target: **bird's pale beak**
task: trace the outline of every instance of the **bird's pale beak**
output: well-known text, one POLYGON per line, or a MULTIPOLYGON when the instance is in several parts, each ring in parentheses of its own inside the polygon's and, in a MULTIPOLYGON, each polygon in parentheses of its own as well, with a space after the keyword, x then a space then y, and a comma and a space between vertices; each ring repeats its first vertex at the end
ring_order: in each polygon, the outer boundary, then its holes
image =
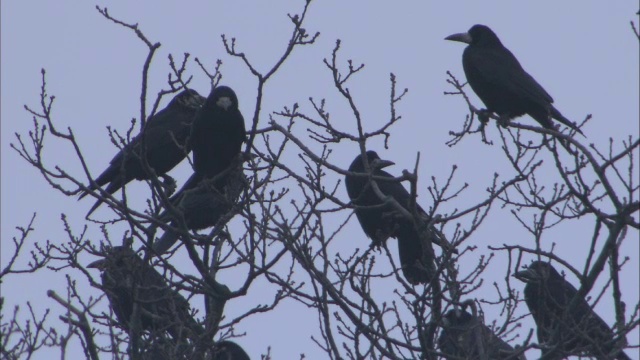
POLYGON ((106 263, 106 259, 101 259, 96 261, 95 261, 86 266, 89 268, 92 268, 103 269, 106 263))
POLYGON ((472 42, 472 38, 469 33, 458 33, 446 37, 445 40, 456 41, 465 43, 469 44, 472 42))
POLYGON ((233 103, 231 99, 228 97, 221 97, 217 100, 216 104, 218 107, 222 108, 226 111, 231 107, 233 103))
POLYGON ((372 161, 373 162, 369 165, 374 169, 380 169, 396 164, 393 162, 388 160, 376 159, 372 161))
POLYGON ((535 281, 538 277, 537 273, 531 269, 527 269, 515 273, 513 276, 514 277, 519 280, 526 283, 528 282, 535 281))

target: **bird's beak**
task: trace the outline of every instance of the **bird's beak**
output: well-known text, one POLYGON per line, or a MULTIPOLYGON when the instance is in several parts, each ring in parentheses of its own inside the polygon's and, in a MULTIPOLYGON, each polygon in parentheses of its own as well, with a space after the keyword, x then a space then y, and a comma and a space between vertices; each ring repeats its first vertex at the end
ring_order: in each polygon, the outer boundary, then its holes
POLYGON ((380 169, 396 164, 393 162, 388 160, 376 159, 372 161, 373 162, 369 165, 374 169, 380 169))
POLYGON ((226 112, 233 103, 231 99, 228 97, 221 97, 217 100, 216 105, 221 108, 223 108, 226 112))
POLYGON ((86 266, 89 268, 96 268, 102 270, 104 267, 106 263, 106 259, 101 259, 96 261, 95 261, 86 266))
POLYGON ((534 270, 530 269, 526 269, 515 273, 513 276, 517 279, 521 281, 526 283, 530 282, 535 281, 537 280, 539 276, 538 275, 534 270))
POLYGON ((472 42, 472 38, 469 33, 458 33, 446 37, 445 40, 456 41, 465 43, 469 44, 472 42))

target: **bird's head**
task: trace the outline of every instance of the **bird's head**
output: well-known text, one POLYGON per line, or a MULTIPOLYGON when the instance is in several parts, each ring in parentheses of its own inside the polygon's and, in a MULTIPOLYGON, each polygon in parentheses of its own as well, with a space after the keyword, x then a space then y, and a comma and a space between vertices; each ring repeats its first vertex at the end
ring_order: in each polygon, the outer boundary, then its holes
POLYGON ((127 260, 133 257, 137 257, 136 253, 132 249, 128 247, 122 246, 116 246, 103 249, 103 258, 93 262, 87 265, 88 268, 95 268, 103 272, 114 267, 122 268, 129 267, 130 261, 127 260))
POLYGON ((200 108, 206 100, 206 98, 200 95, 197 91, 190 89, 186 89, 180 93, 172 100, 171 104, 178 104, 185 107, 196 110, 200 108))
POLYGON ((470 314, 465 310, 461 308, 459 309, 453 309, 448 311, 443 317, 443 322, 444 326, 452 327, 455 326, 460 326, 469 323, 473 318, 471 314, 470 314))
MULTIPOLYGON (((396 164, 393 162, 388 160, 384 160, 380 158, 378 154, 374 151, 366 151, 367 160, 371 169, 376 170, 384 168, 396 164)), ((355 158, 350 167, 350 171, 364 172, 364 163, 362 153, 355 158)))
POLYGON ((236 95, 234 91, 230 88, 226 86, 218 86, 214 88, 209 96, 215 106, 227 111, 238 108, 238 100, 236 95))
POLYGON ((540 261, 534 261, 525 269, 515 273, 513 276, 517 279, 523 282, 528 283, 542 283, 549 279, 553 274, 557 274, 557 271, 548 263, 540 261))
POLYGON ((471 27, 468 32, 464 33, 459 33, 451 35, 446 37, 445 40, 456 41, 466 43, 471 45, 488 46, 502 46, 501 42, 495 33, 487 26, 478 24, 471 27))
POLYGON ((385 160, 378 158, 369 161, 372 169, 382 169, 392 165, 395 165, 395 163, 389 160, 385 160))
POLYGON ((215 345, 214 354, 214 360, 249 360, 248 354, 237 344, 231 341, 226 340, 219 342, 215 345))
POLYGON ((372 169, 383 169, 387 167, 388 166, 389 166, 397 164, 390 160, 385 160, 381 159, 375 151, 371 150, 367 151, 367 159, 368 159, 372 169))
POLYGON ((463 325, 468 323, 477 317, 477 310, 476 305, 472 299, 467 299, 461 303, 459 308, 457 307, 447 312, 443 317, 443 322, 445 326, 450 326, 463 325), (467 307, 471 309, 472 313, 466 311, 467 307))

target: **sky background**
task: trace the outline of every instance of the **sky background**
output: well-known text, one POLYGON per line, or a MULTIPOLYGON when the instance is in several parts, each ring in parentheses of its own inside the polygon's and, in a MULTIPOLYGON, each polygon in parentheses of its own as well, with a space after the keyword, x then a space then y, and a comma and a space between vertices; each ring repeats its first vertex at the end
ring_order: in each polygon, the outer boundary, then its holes
MULTIPOLYGON (((630 20, 637 21, 638 3, 631 1, 538 1, 534 2, 472 1, 440 2, 385 2, 324 0, 311 4, 305 28, 321 34, 315 45, 298 48, 266 88, 260 126, 266 125, 269 113, 297 103, 310 112, 309 97, 326 98, 333 121, 352 133, 357 128, 345 102, 336 94, 330 74, 321 60, 330 56, 337 38, 342 40, 341 63, 350 58, 367 66, 350 84, 368 130, 376 129, 389 119, 389 72, 396 74, 399 87, 410 91, 397 108, 404 119, 393 127, 388 151, 378 139, 368 146, 397 164, 389 171, 396 174, 413 167, 417 151, 421 153, 419 202, 428 208, 427 181, 432 175, 444 182, 454 164, 459 166, 455 184, 470 183, 470 190, 455 204, 445 205, 446 211, 482 200, 495 171, 508 178, 512 173, 498 145, 486 146, 475 135, 452 148, 445 145, 450 130, 459 130, 468 111, 461 98, 442 94, 453 89, 446 83, 446 70, 464 80, 461 58, 464 45, 443 40, 447 35, 468 30, 474 23, 488 24, 524 66, 554 98, 556 107, 569 119, 580 122, 588 113, 594 116, 584 129, 588 141, 605 150, 610 139, 638 138, 639 102, 638 40, 631 31, 630 20)), ((10 148, 17 132, 25 136, 33 127, 31 116, 24 111, 23 105, 37 106, 41 82, 40 68, 47 69, 48 93, 56 96, 53 115, 60 129, 72 128, 94 176, 103 170, 116 151, 108 137, 106 125, 125 132, 132 117, 139 117, 141 68, 148 50, 133 33, 102 18, 91 1, 2 1, 1 17, 1 226, 3 267, 12 249, 10 238, 17 235, 16 226, 26 226, 34 212, 38 212, 31 241, 62 243, 66 240, 59 214, 64 213, 78 232, 84 224, 84 215, 94 201, 66 197, 50 187, 39 174, 10 148)), ((137 23, 150 41, 162 43, 150 70, 150 95, 167 86, 168 53, 179 59, 186 51, 212 68, 217 58, 223 60, 223 84, 232 86, 237 94, 248 126, 255 106, 256 81, 240 61, 225 54, 220 35, 237 38, 237 46, 264 72, 280 57, 292 30, 286 13, 298 13, 303 7, 303 1, 166 2, 144 1, 112 1, 96 3, 103 7, 106 3, 112 16, 129 23, 137 23)), ((322 359, 310 337, 315 334, 316 313, 291 300, 271 314, 254 316, 235 329, 248 335, 238 341, 255 360, 270 347, 274 359, 291 359, 304 352, 309 359, 322 359)), ((30 300, 41 314, 46 307, 59 308, 44 296, 48 288, 64 294, 65 272, 41 271, 35 274, 11 276, 2 283, 2 294, 6 299, 5 310, 30 300)), ((487 253, 486 246, 518 243, 533 244, 508 212, 496 209, 470 242, 480 247, 478 254, 487 253)), ((558 254, 580 269, 584 261, 592 224, 578 227, 573 223, 554 232, 545 245, 556 242, 558 254)), ((631 258, 622 273, 627 305, 638 304, 638 233, 632 232, 621 252, 631 258)), ((49 139, 45 158, 84 179, 80 166, 69 145, 49 139)), ((368 241, 353 218, 344 234, 345 246, 368 246, 368 241)), ((356 144, 341 144, 333 162, 346 168, 357 152, 356 144)), ((238 313, 250 306, 263 289, 258 286, 247 296, 227 305, 229 313, 238 313)), ((205 96, 209 90, 208 80, 192 61, 188 71, 195 76, 191 86, 205 96)), ((613 308, 606 298, 596 309, 609 325, 614 322, 613 308)), ((180 185, 192 172, 186 163, 170 172, 180 185)), ((486 274, 501 278, 505 259, 502 253, 486 274)), ((149 193, 142 183, 129 187, 140 205, 149 193)), ((102 238, 97 225, 89 224, 89 237, 98 241, 102 238)), ((638 344, 638 331, 628 336, 631 343, 638 344)), ((109 217, 109 210, 101 208, 97 216, 109 217)), ((477 108, 483 104, 469 91, 477 108)), ((523 117, 521 123, 535 124, 531 118, 523 117)), ((491 126, 490 136, 498 140, 495 128, 491 126)), ((86 288, 87 292, 99 296, 97 289, 86 288)), ((46 359, 49 353, 41 352, 37 359, 46 359)), ((343 188, 338 195, 348 198, 343 188)))

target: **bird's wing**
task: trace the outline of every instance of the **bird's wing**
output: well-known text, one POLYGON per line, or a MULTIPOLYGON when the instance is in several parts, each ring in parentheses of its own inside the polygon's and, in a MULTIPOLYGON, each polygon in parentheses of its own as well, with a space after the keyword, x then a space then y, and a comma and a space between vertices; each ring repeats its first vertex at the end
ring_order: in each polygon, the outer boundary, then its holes
POLYGON ((549 284, 549 289, 552 297, 551 301, 555 303, 561 303, 568 313, 564 316, 568 316, 567 320, 573 323, 570 325, 575 328, 572 330, 580 334, 588 334, 588 338, 594 341, 605 343, 613 340, 613 332, 606 322, 598 315, 584 298, 580 297, 574 305, 570 308, 566 308, 574 297, 578 292, 576 288, 563 278, 561 277, 549 284))
POLYGON ((541 103, 552 103, 553 99, 537 81, 523 69, 519 62, 511 52, 507 48, 491 49, 482 48, 465 51, 463 59, 466 73, 468 77, 472 74, 477 77, 478 82, 492 84, 501 89, 502 92, 526 98, 541 103))
MULTIPOLYGON (((191 121, 193 118, 193 113, 183 111, 163 109, 163 111, 157 113, 147 126, 144 132, 147 154, 163 153, 178 146, 186 146, 186 139, 190 132, 191 121)), ((137 143, 138 150, 142 142, 139 140, 137 143)))

